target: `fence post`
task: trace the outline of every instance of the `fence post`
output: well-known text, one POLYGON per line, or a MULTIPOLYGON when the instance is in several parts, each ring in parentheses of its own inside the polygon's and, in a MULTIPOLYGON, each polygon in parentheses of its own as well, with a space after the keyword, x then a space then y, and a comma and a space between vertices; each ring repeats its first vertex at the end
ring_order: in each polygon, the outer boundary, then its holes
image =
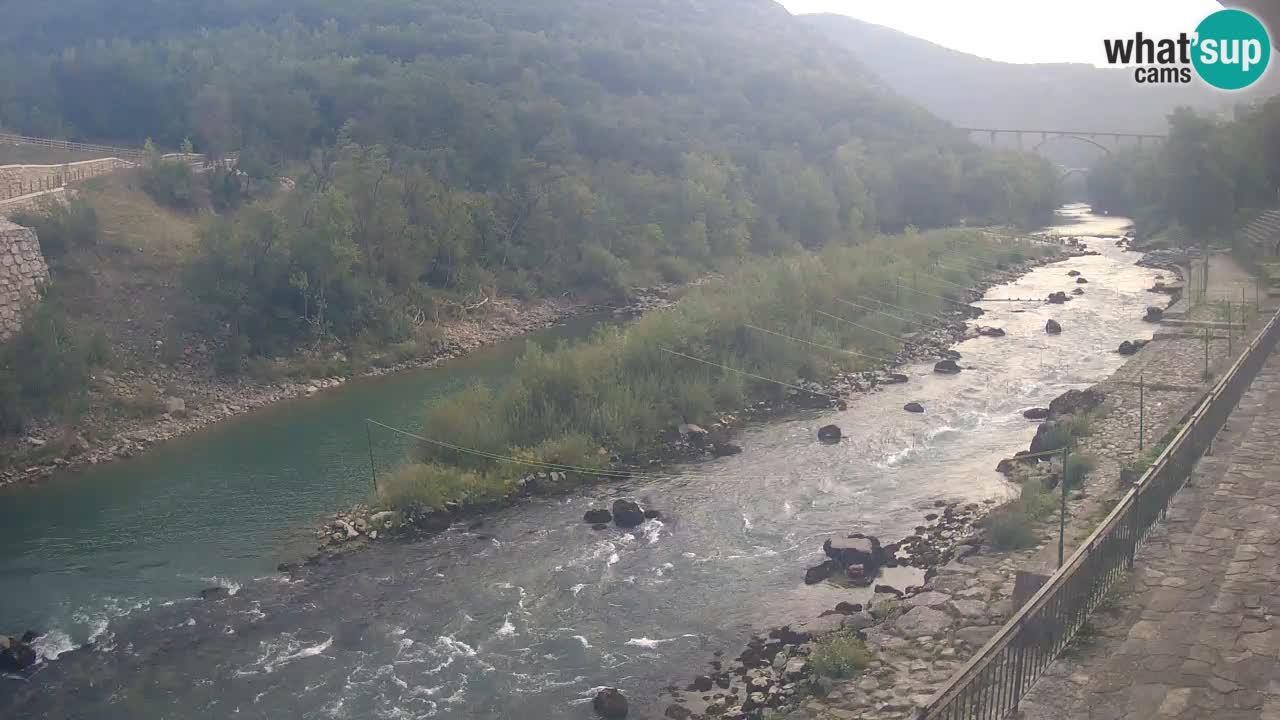
POLYGON ((1060 569, 1064 563, 1065 534, 1067 492, 1068 478, 1069 480, 1068 467, 1069 452, 1070 440, 1063 449, 1063 464, 1060 481, 1061 488, 1060 503, 1060 519, 1058 553, 1058 568, 1060 569))
POLYGON ((1141 373, 1139 380, 1139 417, 1138 442, 1139 456, 1144 452, 1144 439, 1145 409, 1144 401, 1145 391, 1144 384, 1145 373, 1141 373))
POLYGON ((1228 357, 1230 358, 1233 354, 1233 340, 1232 317, 1232 312, 1231 301, 1227 301, 1226 306, 1227 329, 1228 337, 1228 357))
POLYGON ((1209 360, 1210 329, 1206 328, 1204 332, 1204 367, 1203 378, 1206 382, 1210 379, 1209 360))

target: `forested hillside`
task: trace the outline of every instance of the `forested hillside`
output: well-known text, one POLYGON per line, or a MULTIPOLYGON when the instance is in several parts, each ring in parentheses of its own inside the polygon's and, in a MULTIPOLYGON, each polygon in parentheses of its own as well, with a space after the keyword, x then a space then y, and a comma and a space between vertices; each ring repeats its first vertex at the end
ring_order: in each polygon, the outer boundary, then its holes
POLYGON ((1275 207, 1280 186, 1280 98, 1241 112, 1239 119, 1228 122, 1200 115, 1183 108, 1170 117, 1168 140, 1158 148, 1135 149, 1110 155, 1094 167, 1088 178, 1090 201, 1100 209, 1135 217, 1139 236, 1149 237, 1163 231, 1174 244, 1200 244, 1228 240, 1234 231, 1262 210, 1275 207))
MULTIPOLYGON (((805 15, 798 19, 851 51, 867 67, 898 92, 956 125, 972 127, 1071 129, 1123 132, 1165 133, 1168 115, 1178 106, 1191 106, 1208 113, 1229 110, 1235 102, 1269 94, 1276 86, 1274 80, 1248 93, 1227 95, 1200 84, 1140 86, 1135 83, 1131 71, 1118 68, 1101 68, 1079 63, 1021 64, 994 61, 943 47, 892 29, 840 15, 805 15)), ((1085 164, 1097 153, 1084 146, 1067 143, 1050 147, 1054 159, 1077 167, 1085 164)))
POLYGON ((31 134, 176 147, 189 137, 199 152, 240 151, 243 170, 255 178, 297 175, 298 190, 269 204, 229 212, 254 194, 218 187, 221 217, 209 222, 188 282, 210 327, 228 327, 246 352, 278 351, 315 336, 380 343, 401 341, 446 298, 476 299, 494 291, 527 296, 588 287, 611 293, 655 278, 679 279, 749 253, 772 254, 849 243, 882 231, 974 221, 1030 223, 1046 216, 1055 204, 1053 171, 1038 158, 980 150, 925 111, 883 90, 849 53, 827 42, 769 0, 382 0, 354 3, 343 0, 78 0, 13 5, 0 32, 0 64, 24 69, 0 78, 0 125, 31 134))

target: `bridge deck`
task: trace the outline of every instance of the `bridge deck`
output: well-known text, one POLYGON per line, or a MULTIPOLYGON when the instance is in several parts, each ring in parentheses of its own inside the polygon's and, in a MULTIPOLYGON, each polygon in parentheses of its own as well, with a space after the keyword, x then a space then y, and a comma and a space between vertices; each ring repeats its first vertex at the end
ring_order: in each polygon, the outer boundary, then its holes
POLYGON ((1274 451, 1280 441, 1280 356, 1272 355, 1218 439, 1215 455, 1202 459, 1188 487, 1175 498, 1166 523, 1157 526, 1139 555, 1129 592, 1114 599, 1109 610, 1094 615, 1095 634, 1054 664, 1021 705, 1026 720, 1108 720, 1124 718, 1214 718, 1218 720, 1280 720, 1280 577, 1280 456, 1274 451))

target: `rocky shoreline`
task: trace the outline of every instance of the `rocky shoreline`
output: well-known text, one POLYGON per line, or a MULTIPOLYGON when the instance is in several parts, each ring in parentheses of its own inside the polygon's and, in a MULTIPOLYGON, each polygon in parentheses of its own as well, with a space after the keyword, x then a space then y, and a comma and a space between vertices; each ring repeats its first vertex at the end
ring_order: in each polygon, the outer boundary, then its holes
MULTIPOLYGON (((122 421, 91 415, 82 419, 77 428, 67 431, 52 424, 34 427, 22 437, 0 449, 0 454, 11 457, 36 456, 40 459, 22 463, 0 472, 0 488, 20 483, 35 484, 64 469, 135 457, 154 445, 209 427, 213 424, 284 401, 304 397, 344 384, 353 377, 336 375, 307 380, 258 383, 242 376, 228 381, 210 377, 192 362, 144 371, 100 372, 94 379, 97 392, 127 397, 151 397, 156 404, 154 416, 122 421), (39 451, 58 444, 59 452, 46 454, 39 451), (111 427, 102 437, 95 437, 93 431, 111 427)), ((369 368, 354 377, 371 377, 437 365, 488 345, 554 326, 576 316, 608 312, 627 317, 673 304, 678 289, 673 286, 634 289, 626 305, 602 305, 557 298, 525 306, 510 300, 495 301, 484 315, 457 321, 444 326, 430 356, 369 368)))

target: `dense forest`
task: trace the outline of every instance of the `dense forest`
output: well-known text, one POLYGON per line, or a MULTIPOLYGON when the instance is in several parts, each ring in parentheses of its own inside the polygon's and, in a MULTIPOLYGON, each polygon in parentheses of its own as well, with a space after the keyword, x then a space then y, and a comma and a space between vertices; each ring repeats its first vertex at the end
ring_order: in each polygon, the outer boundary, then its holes
POLYGON ((1229 240, 1233 231, 1262 210, 1276 206, 1280 178, 1280 99, 1273 99, 1263 104, 1238 111, 1238 119, 1228 122, 1203 116, 1183 107, 1169 117, 1169 139, 1158 148, 1130 149, 1103 158, 1092 170, 1087 181, 1091 203, 1099 209, 1134 217, 1140 235, 1146 237, 1165 231, 1174 244, 1198 244, 1229 240))
POLYGON ((29 134, 177 149, 187 144, 212 155, 239 152, 239 170, 200 175, 158 163, 146 171, 142 187, 172 209, 210 215, 184 282, 193 299, 190 327, 227 351, 218 365, 232 372, 251 356, 285 354, 301 346, 379 347, 413 341, 443 313, 500 294, 529 297, 576 292, 618 296, 635 286, 727 267, 748 256, 770 256, 856 244, 883 233, 967 223, 1035 224, 1056 206, 1056 172, 1041 157, 977 147, 941 120, 884 88, 849 52, 812 31, 770 0, 436 0, 227 0, 72 0, 14 5, 0 31, 0 64, 24 70, 0 76, 0 126, 29 134))

